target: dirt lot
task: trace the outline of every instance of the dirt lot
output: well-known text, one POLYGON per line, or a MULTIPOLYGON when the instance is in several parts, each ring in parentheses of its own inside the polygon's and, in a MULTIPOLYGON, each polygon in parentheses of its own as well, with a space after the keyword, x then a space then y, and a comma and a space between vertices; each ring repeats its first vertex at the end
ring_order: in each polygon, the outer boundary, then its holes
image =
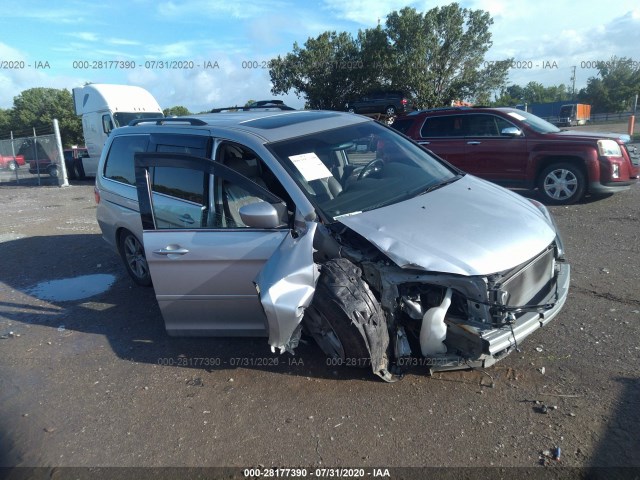
POLYGON ((130 281, 116 254, 107 248, 96 225, 92 183, 85 182, 68 187, 1 186, 0 248, 3 254, 0 281, 0 466, 42 466, 55 473, 55 467, 158 466, 405 467, 414 466, 530 467, 534 472, 559 473, 558 467, 632 466, 640 469, 640 267, 640 184, 628 192, 567 207, 552 207, 565 241, 572 268, 572 290, 561 315, 521 345, 522 353, 514 353, 489 370, 427 375, 417 366, 397 384, 384 384, 369 372, 330 366, 314 343, 301 344, 296 356, 271 354, 264 339, 179 339, 167 337, 152 289, 137 287, 130 281), (53 283, 36 288, 43 281, 80 278, 80 283, 61 289, 87 298, 61 301, 53 283), (560 461, 540 458, 560 446, 560 461), (92 287, 105 290, 87 297, 92 287))

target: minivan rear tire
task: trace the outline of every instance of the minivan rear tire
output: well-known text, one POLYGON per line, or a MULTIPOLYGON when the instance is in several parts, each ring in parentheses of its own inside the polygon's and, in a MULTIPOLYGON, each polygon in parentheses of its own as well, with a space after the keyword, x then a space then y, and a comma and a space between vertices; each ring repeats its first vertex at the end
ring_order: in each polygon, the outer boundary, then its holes
POLYGON ((127 230, 123 230, 119 235, 118 248, 120 254, 128 273, 134 282, 141 286, 151 286, 152 281, 143 246, 134 234, 127 230))

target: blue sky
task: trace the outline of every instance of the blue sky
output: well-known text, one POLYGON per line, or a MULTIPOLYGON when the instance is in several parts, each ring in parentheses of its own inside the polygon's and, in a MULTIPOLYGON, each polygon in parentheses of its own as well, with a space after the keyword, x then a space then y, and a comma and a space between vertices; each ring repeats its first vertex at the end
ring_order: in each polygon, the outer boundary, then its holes
MULTIPOLYGON (((389 12, 410 6, 422 11, 450 3, 445 1, 369 0, 313 0, 297 2, 286 0, 183 0, 117 0, 98 2, 65 1, 51 2, 24 0, 3 0, 0 34, 0 108, 11 108, 14 97, 27 88, 37 87, 72 88, 85 82, 130 84, 144 87, 154 95, 162 107, 182 105, 195 112, 218 107, 244 103, 249 99, 271 98, 268 70, 262 67, 271 58, 288 53, 296 40, 301 46, 308 38, 329 30, 356 32, 383 22, 389 12), (185 68, 158 68, 166 65, 185 68)), ((640 6, 637 1, 618 0, 605 5, 595 0, 584 0, 580 2, 495 0, 470 0, 458 2, 464 7, 489 11, 493 18, 493 45, 486 58, 493 61, 513 56, 517 63, 510 71, 510 82, 520 84, 535 81, 548 85, 570 82, 571 66, 576 66, 576 88, 583 87, 596 70, 589 68, 593 61, 607 60, 613 55, 629 57, 640 63, 640 6)), ((280 97, 293 107, 302 107, 304 102, 292 93, 280 97)))

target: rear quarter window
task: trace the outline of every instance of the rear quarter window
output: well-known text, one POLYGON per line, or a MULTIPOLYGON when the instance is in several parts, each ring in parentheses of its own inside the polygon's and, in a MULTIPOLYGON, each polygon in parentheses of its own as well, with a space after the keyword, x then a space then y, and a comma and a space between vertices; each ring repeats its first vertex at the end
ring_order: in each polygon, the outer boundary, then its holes
POLYGON ((104 176, 112 180, 131 185, 135 185, 134 153, 139 152, 146 152, 149 141, 149 135, 125 135, 114 138, 112 142, 105 163, 104 172, 104 176))

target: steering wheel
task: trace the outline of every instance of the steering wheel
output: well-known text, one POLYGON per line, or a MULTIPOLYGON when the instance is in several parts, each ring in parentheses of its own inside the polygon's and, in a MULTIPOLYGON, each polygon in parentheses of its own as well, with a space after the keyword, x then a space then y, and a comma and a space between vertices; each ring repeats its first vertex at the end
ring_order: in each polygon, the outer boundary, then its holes
POLYGON ((371 175, 382 171, 384 167, 384 162, 381 158, 376 158, 368 163, 360 172, 357 178, 358 181, 371 175))

